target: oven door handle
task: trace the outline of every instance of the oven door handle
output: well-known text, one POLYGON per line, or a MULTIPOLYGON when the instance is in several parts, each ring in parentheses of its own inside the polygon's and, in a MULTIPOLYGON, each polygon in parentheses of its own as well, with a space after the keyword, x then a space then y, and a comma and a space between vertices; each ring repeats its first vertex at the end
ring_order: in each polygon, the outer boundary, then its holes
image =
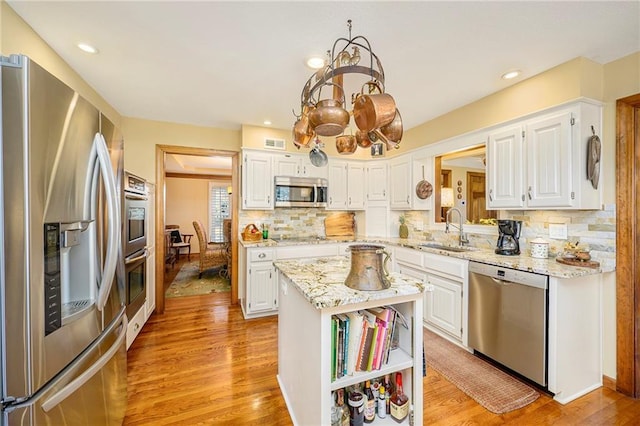
POLYGON ((116 271, 118 259, 118 248, 120 245, 120 225, 121 221, 119 203, 119 198, 117 192, 117 188, 108 150, 104 138, 101 133, 96 133, 94 140, 94 148, 96 152, 101 173, 104 183, 105 194, 107 209, 107 247, 97 300, 97 307, 99 311, 103 310, 106 304, 111 288, 116 271))
POLYGON ((125 261, 125 265, 129 265, 134 263, 147 257, 148 255, 148 250, 145 248, 142 254, 133 258, 126 258, 125 261))

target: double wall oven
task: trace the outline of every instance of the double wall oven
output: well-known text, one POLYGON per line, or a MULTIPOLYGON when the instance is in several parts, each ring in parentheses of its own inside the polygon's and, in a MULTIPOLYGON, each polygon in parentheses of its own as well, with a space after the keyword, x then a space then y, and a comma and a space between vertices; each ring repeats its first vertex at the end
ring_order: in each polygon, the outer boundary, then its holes
POLYGON ((123 244, 126 284, 127 317, 132 318, 143 305, 146 299, 146 284, 147 240, 148 194, 145 180, 130 173, 125 173, 124 196, 124 215, 123 244))

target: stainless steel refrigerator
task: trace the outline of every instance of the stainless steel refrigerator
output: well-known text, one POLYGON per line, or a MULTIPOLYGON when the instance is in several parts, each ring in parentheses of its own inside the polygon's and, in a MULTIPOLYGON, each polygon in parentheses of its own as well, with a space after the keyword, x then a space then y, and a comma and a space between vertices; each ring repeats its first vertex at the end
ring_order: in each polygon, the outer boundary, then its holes
POLYGON ((126 407, 126 355, 125 342, 127 323, 124 298, 124 270, 121 241, 122 221, 123 140, 117 129, 92 105, 73 90, 25 56, 0 57, 1 90, 0 189, 0 341, 2 425, 121 425, 126 407))

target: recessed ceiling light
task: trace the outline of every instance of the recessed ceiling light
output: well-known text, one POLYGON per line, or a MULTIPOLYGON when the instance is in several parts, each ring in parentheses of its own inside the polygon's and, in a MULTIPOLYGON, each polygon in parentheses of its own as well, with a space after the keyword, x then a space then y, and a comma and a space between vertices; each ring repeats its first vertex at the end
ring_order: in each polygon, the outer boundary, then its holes
POLYGON ((307 66, 313 69, 319 69, 325 66, 325 60, 323 57, 317 56, 313 56, 308 58, 306 62, 307 66))
POLYGON ((97 54, 99 52, 98 49, 91 45, 86 43, 78 43, 77 46, 78 48, 87 53, 93 54, 97 54))
POLYGON ((513 70, 505 73, 501 76, 502 79, 507 80, 512 79, 519 76, 521 73, 521 71, 517 70, 513 70))
POLYGON ((267 126, 272 124, 273 123, 269 120, 265 120, 263 123, 264 125, 268 125, 267 126))

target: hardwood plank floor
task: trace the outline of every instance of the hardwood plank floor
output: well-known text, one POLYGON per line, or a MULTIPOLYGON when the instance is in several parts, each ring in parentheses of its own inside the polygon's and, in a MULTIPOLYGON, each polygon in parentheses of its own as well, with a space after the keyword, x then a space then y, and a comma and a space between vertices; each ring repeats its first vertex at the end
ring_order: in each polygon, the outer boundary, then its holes
MULTIPOLYGON (((128 405, 124 425, 196 425, 201 424, 250 425, 292 425, 276 380, 277 368, 277 316, 244 321, 239 305, 229 306, 229 292, 209 295, 167 299, 165 314, 151 317, 128 352, 128 405)), ((527 407, 502 415, 490 413, 432 369, 428 369, 428 373, 424 380, 424 425, 640 425, 640 400, 634 400, 607 388, 601 388, 567 405, 561 405, 545 394, 527 407)))

